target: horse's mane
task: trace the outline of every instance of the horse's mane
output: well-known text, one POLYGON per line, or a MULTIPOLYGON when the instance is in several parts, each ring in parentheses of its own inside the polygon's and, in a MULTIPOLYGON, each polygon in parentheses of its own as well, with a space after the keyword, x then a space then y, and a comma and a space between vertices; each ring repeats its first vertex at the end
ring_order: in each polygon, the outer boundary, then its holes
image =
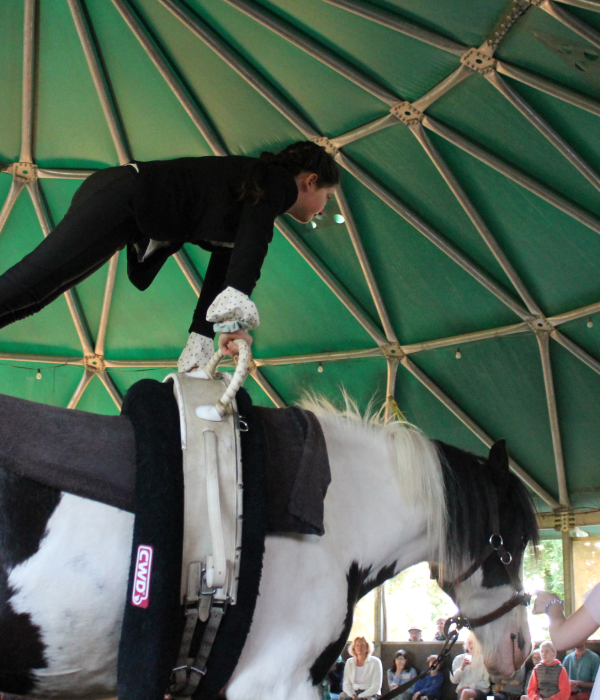
POLYGON ((383 409, 375 410, 371 401, 365 412, 361 412, 353 400, 343 391, 344 406, 340 409, 323 397, 308 394, 300 403, 301 407, 313 412, 323 424, 334 424, 354 432, 361 432, 366 436, 374 436, 383 437, 388 446, 391 459, 395 465, 395 469, 402 493, 406 495, 408 501, 418 504, 424 510, 427 524, 428 538, 431 545, 431 558, 435 558, 442 565, 446 564, 445 553, 449 551, 446 543, 447 520, 446 498, 441 463, 435 444, 412 424, 394 419, 386 422, 383 409))
POLYGON ((444 576, 456 576, 472 561, 480 555, 490 533, 489 504, 494 496, 499 499, 498 507, 511 514, 511 528, 536 545, 539 537, 534 507, 528 492, 522 482, 512 473, 507 473, 503 484, 499 488, 498 477, 487 464, 487 459, 453 446, 430 440, 415 425, 394 419, 385 423, 383 409, 374 410, 372 401, 363 414, 347 394, 343 392, 344 406, 340 409, 323 397, 308 395, 301 402, 301 407, 312 412, 324 423, 335 423, 355 431, 384 436, 390 447, 392 457, 395 461, 402 491, 412 502, 419 503, 426 511, 428 534, 432 549, 431 556, 444 576))

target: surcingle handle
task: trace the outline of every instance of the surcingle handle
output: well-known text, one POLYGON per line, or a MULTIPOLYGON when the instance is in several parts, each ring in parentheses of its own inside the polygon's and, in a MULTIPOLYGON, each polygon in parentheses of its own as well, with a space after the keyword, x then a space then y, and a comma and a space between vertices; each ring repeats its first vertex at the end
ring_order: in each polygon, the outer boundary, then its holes
MULTIPOLYGON (((239 354, 237 366, 229 385, 224 393, 215 405, 210 405, 198 406, 195 410, 196 416, 202 419, 213 422, 220 422, 226 413, 228 408, 239 389, 243 384, 247 375, 250 356, 250 352, 248 344, 243 339, 237 339, 233 341, 239 349, 239 354)), ((219 349, 207 364, 203 370, 209 378, 214 379, 218 365, 223 356, 223 352, 219 349)))

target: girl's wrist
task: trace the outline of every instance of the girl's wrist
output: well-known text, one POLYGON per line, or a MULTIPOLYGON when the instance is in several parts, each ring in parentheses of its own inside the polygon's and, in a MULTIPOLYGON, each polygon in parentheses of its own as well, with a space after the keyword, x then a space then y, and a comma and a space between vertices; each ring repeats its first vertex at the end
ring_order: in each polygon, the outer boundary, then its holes
POLYGON ((560 598, 556 597, 550 600, 545 606, 545 611, 544 609, 545 614, 549 614, 549 611, 550 607, 559 604, 561 608, 561 610, 564 610, 564 604, 563 602, 560 598))

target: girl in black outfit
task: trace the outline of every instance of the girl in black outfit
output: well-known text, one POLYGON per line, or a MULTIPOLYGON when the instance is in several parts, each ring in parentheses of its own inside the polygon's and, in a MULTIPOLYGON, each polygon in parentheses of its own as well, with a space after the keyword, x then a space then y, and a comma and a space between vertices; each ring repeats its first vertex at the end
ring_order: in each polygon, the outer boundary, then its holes
POLYGON ((149 286, 169 256, 180 250, 186 241, 212 252, 190 330, 190 337, 178 363, 179 372, 205 365, 212 355, 215 331, 220 333, 219 346, 229 355, 236 347, 230 342, 238 337, 253 342, 247 332, 259 324, 258 310, 249 297, 255 286, 272 237, 275 218, 286 212, 298 221, 307 223, 320 214, 339 181, 339 172, 333 158, 321 147, 311 142, 296 142, 277 154, 263 152, 259 159, 239 156, 184 158, 168 161, 133 162, 124 166, 108 168, 92 174, 75 193, 69 210, 59 225, 34 251, 0 277, 0 328, 40 310, 67 290, 81 282, 107 262, 114 253, 127 245, 128 277, 140 291, 149 286))

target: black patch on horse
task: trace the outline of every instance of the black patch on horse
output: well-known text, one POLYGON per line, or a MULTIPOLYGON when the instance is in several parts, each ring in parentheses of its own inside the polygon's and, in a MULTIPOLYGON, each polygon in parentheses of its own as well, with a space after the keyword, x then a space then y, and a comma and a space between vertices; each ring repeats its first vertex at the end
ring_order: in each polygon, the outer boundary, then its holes
POLYGON ((4 692, 26 695, 34 690, 35 682, 32 670, 47 667, 40 628, 32 623, 30 615, 26 613, 16 614, 10 603, 10 598, 16 593, 8 586, 8 574, 11 569, 27 560, 37 552, 44 537, 49 519, 60 501, 61 493, 57 490, 37 483, 0 468, 0 689, 4 692))
POLYGON ((388 566, 382 568, 372 580, 366 583, 366 579, 371 575, 372 567, 364 569, 359 566, 357 562, 353 562, 347 575, 348 588, 347 595, 347 612, 340 637, 325 648, 317 658, 310 670, 310 675, 313 685, 317 685, 321 683, 342 652, 347 641, 352 627, 354 609, 357 603, 362 597, 394 575, 396 562, 388 566))

